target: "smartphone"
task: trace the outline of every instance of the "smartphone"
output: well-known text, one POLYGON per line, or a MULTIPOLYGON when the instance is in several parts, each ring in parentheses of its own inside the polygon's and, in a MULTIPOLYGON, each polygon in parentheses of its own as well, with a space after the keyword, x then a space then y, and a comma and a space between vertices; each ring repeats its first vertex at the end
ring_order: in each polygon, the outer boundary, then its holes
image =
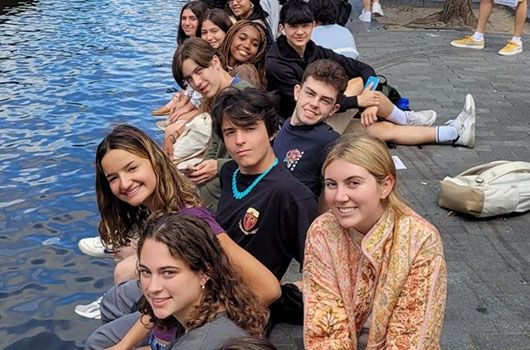
POLYGON ((365 89, 366 87, 367 89, 370 84, 372 85, 371 90, 374 91, 376 90, 379 84, 380 78, 376 76, 369 76, 367 80, 365 85, 365 89))

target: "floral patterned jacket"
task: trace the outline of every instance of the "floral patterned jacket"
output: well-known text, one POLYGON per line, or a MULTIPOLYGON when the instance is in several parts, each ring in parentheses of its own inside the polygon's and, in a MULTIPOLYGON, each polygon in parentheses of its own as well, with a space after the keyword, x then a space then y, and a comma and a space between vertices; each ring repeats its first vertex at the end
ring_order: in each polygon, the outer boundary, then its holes
POLYGON ((311 226, 307 235, 304 264, 303 284, 304 298, 304 340, 306 349, 312 350, 325 349, 357 349, 358 334, 370 316, 370 321, 367 350, 380 349, 440 349, 439 340, 443 323, 447 284, 446 269, 441 238, 436 228, 409 208, 405 208, 406 214, 397 219, 393 210, 388 209, 370 231, 364 236, 357 231, 343 228, 333 214, 329 211, 318 217, 311 226))

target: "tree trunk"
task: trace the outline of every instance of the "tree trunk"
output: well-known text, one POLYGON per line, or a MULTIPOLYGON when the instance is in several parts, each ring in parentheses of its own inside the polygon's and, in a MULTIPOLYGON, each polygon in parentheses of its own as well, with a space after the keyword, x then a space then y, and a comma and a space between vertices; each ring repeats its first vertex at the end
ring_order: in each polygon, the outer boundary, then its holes
POLYGON ((440 20, 446 24, 461 26, 461 25, 474 27, 477 23, 477 19, 474 15, 471 6, 471 0, 446 0, 444 4, 444 8, 440 13, 440 20))
POLYGON ((444 6, 443 10, 434 13, 424 18, 415 19, 405 26, 417 28, 418 27, 437 28, 451 28, 460 27, 475 28, 477 23, 477 19, 474 15, 471 6, 471 0, 445 0, 444 6))

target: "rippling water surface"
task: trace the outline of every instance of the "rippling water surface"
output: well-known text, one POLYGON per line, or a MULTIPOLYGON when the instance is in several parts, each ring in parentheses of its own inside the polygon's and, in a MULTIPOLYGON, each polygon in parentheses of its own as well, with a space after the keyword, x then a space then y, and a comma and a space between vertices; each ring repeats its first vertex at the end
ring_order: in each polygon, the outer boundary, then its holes
POLYGON ((175 45, 176 24, 182 3, 177 1, 147 0, 72 0, 68 1, 49 0, 45 1, 0 1, 0 277, 0 348, 71 349, 79 345, 100 321, 82 319, 73 312, 75 304, 90 302, 111 285, 113 260, 87 257, 76 248, 80 238, 96 235, 98 216, 95 202, 93 161, 96 145, 115 123, 127 122, 141 127, 157 139, 161 139, 148 112, 168 99, 167 89, 172 85, 170 62, 175 45))

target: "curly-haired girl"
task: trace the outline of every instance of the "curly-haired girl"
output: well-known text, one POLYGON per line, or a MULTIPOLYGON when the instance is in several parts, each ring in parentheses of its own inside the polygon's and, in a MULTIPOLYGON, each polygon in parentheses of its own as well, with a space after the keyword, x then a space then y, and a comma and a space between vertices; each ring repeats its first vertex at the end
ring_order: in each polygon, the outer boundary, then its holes
POLYGON ((236 273, 220 245, 204 222, 194 217, 173 213, 164 213, 150 219, 147 223, 138 245, 140 283, 144 296, 140 304, 140 311, 151 316, 151 321, 177 327, 179 331, 170 349, 212 349, 217 348, 230 338, 249 334, 260 337, 268 319, 268 311, 242 281, 236 273))
POLYGON ((242 79, 247 81, 257 87, 266 88, 265 69, 265 57, 267 50, 265 29, 261 24, 246 20, 242 20, 237 22, 229 29, 223 42, 219 50, 222 66, 233 76, 238 76, 242 79))

